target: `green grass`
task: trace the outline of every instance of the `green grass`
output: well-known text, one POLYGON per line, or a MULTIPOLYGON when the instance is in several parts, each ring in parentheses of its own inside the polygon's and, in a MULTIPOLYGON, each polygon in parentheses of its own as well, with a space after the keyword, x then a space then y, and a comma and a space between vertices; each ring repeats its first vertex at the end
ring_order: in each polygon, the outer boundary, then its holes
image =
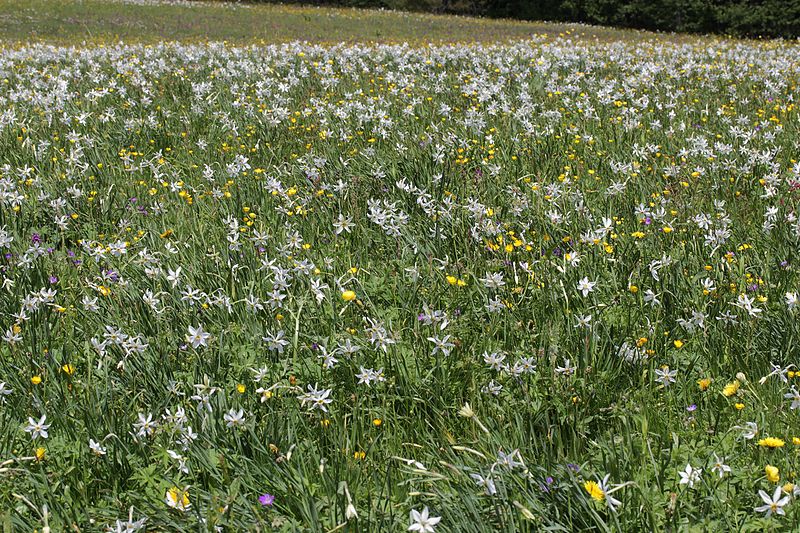
POLYGON ((407 41, 418 44, 432 42, 485 42, 527 38, 535 34, 555 36, 568 32, 584 38, 611 39, 622 35, 633 36, 642 33, 604 28, 590 28, 577 25, 536 23, 376 11, 272 5, 206 5, 189 7, 181 5, 141 5, 98 1, 2 0, 0 4, 0 39, 7 42, 44 42, 61 44, 92 43, 112 43, 117 41, 153 43, 164 40, 199 41, 226 41, 234 43, 284 42, 296 40, 325 43, 346 42, 398 42, 407 41))

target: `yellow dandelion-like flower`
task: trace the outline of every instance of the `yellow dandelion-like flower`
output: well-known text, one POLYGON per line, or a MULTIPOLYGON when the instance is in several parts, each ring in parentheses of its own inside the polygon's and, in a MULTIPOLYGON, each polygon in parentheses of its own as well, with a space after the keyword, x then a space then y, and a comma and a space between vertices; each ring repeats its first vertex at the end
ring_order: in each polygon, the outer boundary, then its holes
POLYGON ((759 446, 773 449, 783 447, 786 443, 781 439, 773 437, 768 437, 758 441, 759 446))
POLYGON ((605 497, 605 493, 595 481, 590 480, 583 483, 584 488, 591 497, 593 499, 599 502, 603 501, 605 497))
POLYGON ((734 380, 734 381, 727 384, 723 389, 722 394, 726 397, 730 397, 737 393, 741 384, 738 380, 734 380))

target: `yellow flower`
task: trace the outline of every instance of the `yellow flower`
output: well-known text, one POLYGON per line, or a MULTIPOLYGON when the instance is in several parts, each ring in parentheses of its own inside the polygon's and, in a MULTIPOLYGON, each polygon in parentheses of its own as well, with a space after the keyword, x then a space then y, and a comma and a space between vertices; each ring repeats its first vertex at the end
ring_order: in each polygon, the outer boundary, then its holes
POLYGON ((347 290, 343 292, 341 296, 344 301, 348 302, 352 301, 356 299, 356 293, 351 290, 347 290))
POLYGON ((75 369, 74 365, 68 363, 62 366, 62 371, 68 375, 72 375, 75 371, 75 369))
POLYGON ((675 347, 675 348, 680 349, 684 344, 682 340, 676 339, 673 343, 675 347))
POLYGON ((765 447, 773 449, 783 447, 786 443, 781 439, 773 437, 768 437, 758 441, 759 446, 765 447))
POLYGON ((629 291, 633 294, 635 294, 637 293, 639 289, 638 286, 634 285, 630 285, 629 287, 629 291))
POLYGON ((45 448, 41 447, 35 449, 35 456, 37 461, 41 461, 44 460, 46 452, 45 448))
POLYGON ((236 387, 237 392, 241 394, 243 394, 246 390, 246 386, 243 384, 237 384, 236 387))
POLYGON ((169 507, 183 511, 189 510, 191 506, 189 496, 188 488, 182 490, 176 487, 173 487, 166 491, 165 501, 169 507))
POLYGON ((795 445, 800 445, 800 438, 796 437, 793 437, 792 442, 795 445))
POLYGON ((777 483, 780 478, 779 469, 776 467, 768 464, 765 468, 765 472, 767 480, 772 483, 777 483))
POLYGON ((703 378, 699 380, 697 382, 700 391, 706 391, 709 387, 711 382, 711 378, 703 378))
POLYGON ((586 481, 583 485, 585 489, 593 499, 599 502, 603 501, 605 497, 605 493, 595 481, 586 481))
POLYGON ((722 394, 727 397, 731 397, 738 392, 740 386, 740 382, 738 380, 734 380, 734 381, 727 384, 723 389, 722 394))
POLYGON ((787 482, 787 483, 782 486, 782 491, 787 494, 791 494, 793 491, 795 487, 796 486, 792 483, 787 482))
POLYGON ((738 410, 742 410, 745 406, 745 404, 743 403, 737 403, 733 406, 738 410))
POLYGON ((378 418, 374 418, 372 422, 375 427, 378 427, 382 425, 382 419, 378 418))
POLYGON ((31 382, 35 385, 37 385, 41 383, 42 382, 42 378, 40 376, 36 375, 31 378, 31 382))

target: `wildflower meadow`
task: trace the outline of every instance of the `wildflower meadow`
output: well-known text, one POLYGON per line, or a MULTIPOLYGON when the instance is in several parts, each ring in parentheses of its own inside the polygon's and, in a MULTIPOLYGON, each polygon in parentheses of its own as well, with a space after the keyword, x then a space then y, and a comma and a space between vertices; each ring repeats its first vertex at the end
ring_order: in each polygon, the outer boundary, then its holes
POLYGON ((464 531, 787 531, 800 529, 800 298, 800 120, 797 106, 800 48, 795 42, 636 34, 636 38, 582 38, 564 32, 472 43, 257 43, 191 42, 19 43, 0 46, 0 523, 4 531, 464 531))

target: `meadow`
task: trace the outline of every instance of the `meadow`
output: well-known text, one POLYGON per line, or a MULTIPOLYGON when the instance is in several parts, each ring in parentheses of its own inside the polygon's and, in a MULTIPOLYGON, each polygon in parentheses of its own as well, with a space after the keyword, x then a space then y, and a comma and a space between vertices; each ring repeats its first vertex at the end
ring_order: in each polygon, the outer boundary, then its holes
POLYGON ((100 20, 104 12, 138 20, 141 32, 99 34, 36 22, 41 39, 25 43, 21 10, 0 4, 6 39, 0 52, 0 521, 3 531, 707 531, 788 531, 800 528, 799 311, 800 177, 797 92, 800 52, 797 43, 657 35, 584 27, 307 8, 90 2, 54 6, 100 20), (219 18, 242 16, 273 12, 285 32, 270 45, 258 35, 218 43, 219 18), (301 37, 305 11, 315 25, 342 24, 345 42, 301 37), (363 34, 386 27, 383 38, 363 34))

